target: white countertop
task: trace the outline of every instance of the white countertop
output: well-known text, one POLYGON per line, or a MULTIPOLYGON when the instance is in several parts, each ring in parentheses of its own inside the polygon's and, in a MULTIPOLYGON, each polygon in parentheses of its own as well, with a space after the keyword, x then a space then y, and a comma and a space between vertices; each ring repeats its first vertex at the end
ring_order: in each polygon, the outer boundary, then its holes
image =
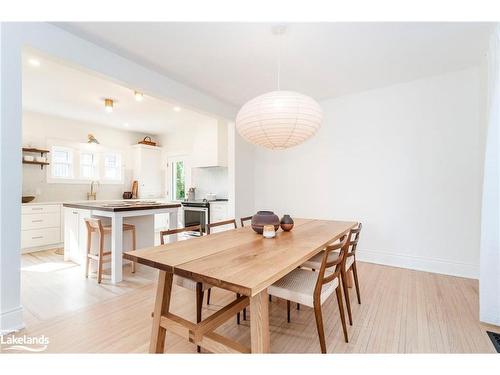
POLYGON ((34 201, 27 203, 22 203, 23 206, 36 205, 50 205, 57 204, 72 203, 76 204, 81 203, 108 203, 126 201, 149 201, 166 202, 170 202, 170 200, 163 198, 146 198, 142 199, 115 199, 93 200, 77 200, 55 201, 34 201))
MULTIPOLYGON (((146 198, 142 199, 114 199, 92 200, 76 200, 54 201, 35 201, 37 200, 27 203, 22 203, 23 206, 38 205, 48 205, 70 203, 78 204, 79 203, 108 203, 126 201, 149 201, 166 202, 170 203, 171 201, 166 198, 146 198)), ((209 201, 210 204, 228 204, 230 201, 209 201)), ((177 202, 181 203, 182 201, 177 202)))

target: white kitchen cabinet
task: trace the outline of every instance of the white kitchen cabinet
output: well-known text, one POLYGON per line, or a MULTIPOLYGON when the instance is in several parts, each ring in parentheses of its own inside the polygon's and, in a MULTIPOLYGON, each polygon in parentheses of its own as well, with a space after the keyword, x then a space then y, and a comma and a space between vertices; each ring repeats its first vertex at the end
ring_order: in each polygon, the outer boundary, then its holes
POLYGON ((21 247, 23 253, 37 251, 60 246, 62 239, 61 230, 62 226, 61 219, 61 205, 57 204, 45 204, 35 205, 31 204, 22 206, 21 226, 21 247))
POLYGON ((162 196, 162 150, 160 147, 137 144, 137 145, 132 146, 133 152, 134 169, 133 173, 134 179, 138 181, 138 198, 157 198, 162 196))
POLYGON ((23 253, 37 251, 43 249, 34 249, 40 247, 44 247, 51 244, 57 245, 60 244, 60 228, 58 227, 56 228, 45 228, 41 229, 25 230, 21 232, 21 246, 22 250, 29 249, 28 251, 23 251, 23 253))
POLYGON ((191 167, 204 167, 227 166, 228 155, 227 124, 226 122, 213 120, 213 123, 200 125, 193 135, 193 149, 191 161, 191 167))
POLYGON ((224 202, 210 202, 210 222, 213 223, 230 219, 230 218, 228 214, 228 206, 227 202, 223 201, 224 202))
POLYGON ((86 249, 87 233, 84 225, 81 225, 84 219, 90 217, 90 211, 66 207, 64 210, 65 213, 64 218, 64 260, 67 261, 72 260, 79 264, 84 264, 84 258, 85 254, 79 249, 86 249))
POLYGON ((60 221, 61 217, 59 212, 55 213, 56 212, 52 213, 28 214, 23 214, 21 218, 21 225, 24 230, 38 229, 45 228, 60 228, 60 221))

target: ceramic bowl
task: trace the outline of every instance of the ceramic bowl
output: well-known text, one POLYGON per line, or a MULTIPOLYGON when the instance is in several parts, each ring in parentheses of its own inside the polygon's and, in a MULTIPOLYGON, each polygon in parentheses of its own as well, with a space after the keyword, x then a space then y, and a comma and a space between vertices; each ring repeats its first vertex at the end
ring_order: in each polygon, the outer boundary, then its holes
POLYGON ((251 224, 252 228, 256 233, 261 234, 263 233, 263 227, 266 225, 273 225, 276 232, 280 225, 280 218, 271 211, 259 211, 252 217, 251 224))

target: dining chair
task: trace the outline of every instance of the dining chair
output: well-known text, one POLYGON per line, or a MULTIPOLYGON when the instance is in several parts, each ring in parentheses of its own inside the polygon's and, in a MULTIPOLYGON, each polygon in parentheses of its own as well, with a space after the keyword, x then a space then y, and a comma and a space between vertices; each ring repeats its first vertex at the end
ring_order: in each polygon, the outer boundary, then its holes
MULTIPOLYGON (((237 228, 236 221, 235 219, 229 219, 231 220, 227 220, 219 222, 211 223, 207 225, 207 234, 209 234, 211 233, 211 229, 217 227, 228 225, 233 225, 235 229, 237 228)), ((207 304, 210 304, 211 292, 212 291, 208 290, 207 299, 207 304)), ((239 316, 238 318, 238 325, 239 323, 239 316)))
POLYGON ((290 303, 291 301, 314 308, 317 329, 322 353, 326 353, 326 346, 321 306, 335 290, 345 340, 346 344, 348 341, 348 337, 343 305, 340 281, 342 267, 349 242, 350 234, 343 236, 340 242, 332 245, 327 246, 323 253, 323 258, 318 272, 297 268, 276 282, 268 288, 268 293, 273 296, 287 300, 287 321, 290 322, 290 303), (337 256, 333 260, 329 255, 337 250, 340 250, 337 256))
POLYGON ((234 227, 235 230, 237 227, 236 220, 234 219, 228 219, 230 220, 226 220, 213 223, 207 224, 207 233, 209 234, 211 233, 213 228, 224 226, 228 226, 229 225, 234 227))
MULTIPOLYGON (((345 256, 345 265, 342 271, 341 277, 342 281, 344 294, 346 301, 347 311, 350 325, 352 325, 352 315, 350 303, 349 293, 347 285, 347 272, 352 269, 357 296, 358 304, 361 304, 359 285, 355 253, 362 227, 360 222, 357 227, 350 230, 350 240, 348 250, 345 256)), ((313 269, 317 269, 320 267, 323 255, 323 251, 304 263, 300 266, 313 269)), ((329 256, 335 257, 337 253, 333 253, 329 256)))
MULTIPOLYGON (((241 227, 245 227, 245 224, 244 223, 248 221, 251 221, 252 217, 253 216, 246 216, 248 217, 244 217, 240 218, 241 227)), ((269 302, 273 301, 272 300, 272 296, 270 294, 269 296, 269 302)), ((299 305, 297 305, 297 308, 299 308, 299 305)))
MULTIPOLYGON (((237 224, 235 219, 230 219, 228 220, 222 221, 208 224, 207 227, 207 234, 211 234, 213 228, 224 226, 228 226, 229 225, 234 227, 234 229, 237 229, 237 224)), ((243 311, 243 320, 246 320, 246 308, 244 308, 243 311)), ((240 324, 240 314, 238 311, 237 316, 237 324, 240 324)), ((210 298, 210 290, 208 291, 207 300, 207 304, 209 304, 210 298)), ((237 293, 236 294, 237 298, 239 298, 241 294, 237 293)))
MULTIPOLYGON (((102 272, 103 263, 111 261, 111 251, 104 251, 104 239, 105 235, 112 235, 112 229, 111 225, 103 225, 101 219, 93 218, 85 218, 84 220, 86 225, 87 237, 87 245, 85 261, 85 275, 88 279, 89 270, 91 261, 97 261, 97 281, 99 285, 102 280, 103 270, 102 272), (97 254, 92 253, 92 236, 93 232, 99 236, 98 244, 99 242, 99 248, 97 254)), ((132 236, 132 250, 135 250, 136 246, 136 233, 135 226, 131 224, 123 223, 123 232, 131 232, 132 236)), ((135 273, 136 263, 132 261, 132 273, 135 273)))
MULTIPOLYGON (((196 295, 196 321, 197 323, 201 322, 202 316, 202 307, 204 294, 205 290, 210 290, 211 286, 207 284, 201 282, 197 282, 193 280, 178 275, 174 275, 173 279, 173 283, 183 288, 195 291, 196 295)), ((160 231, 160 241, 161 245, 165 245, 165 236, 173 235, 181 233, 188 232, 199 231, 202 236, 202 230, 200 225, 196 225, 187 227, 160 231)), ((197 345, 197 350, 199 353, 201 349, 197 345)))
POLYGON ((244 223, 248 221, 251 221, 252 217, 253 216, 246 216, 248 217, 244 217, 240 218, 241 227, 245 227, 244 223))

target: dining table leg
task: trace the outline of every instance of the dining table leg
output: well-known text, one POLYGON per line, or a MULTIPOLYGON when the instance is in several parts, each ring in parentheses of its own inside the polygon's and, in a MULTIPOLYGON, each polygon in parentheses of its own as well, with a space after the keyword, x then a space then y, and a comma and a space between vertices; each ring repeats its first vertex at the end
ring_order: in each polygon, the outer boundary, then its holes
POLYGON ((263 290, 257 295, 250 297, 250 309, 251 313, 250 318, 251 348, 252 353, 270 353, 270 342, 269 319, 269 306, 267 290, 263 290))
POLYGON ((159 275, 153 318, 153 324, 150 343, 150 353, 164 353, 165 343, 166 329, 160 326, 161 319, 162 315, 168 313, 170 303, 173 275, 174 274, 164 271, 159 271, 159 275))

